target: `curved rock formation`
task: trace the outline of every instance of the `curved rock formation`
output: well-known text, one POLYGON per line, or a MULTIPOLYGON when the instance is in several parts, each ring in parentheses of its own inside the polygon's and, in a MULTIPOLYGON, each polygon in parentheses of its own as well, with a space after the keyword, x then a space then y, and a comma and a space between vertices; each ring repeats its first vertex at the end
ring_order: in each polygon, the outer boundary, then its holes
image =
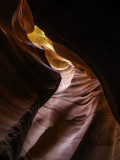
MULTIPOLYGON (((116 45, 110 40, 115 36, 109 34, 112 29, 112 25, 106 32, 106 26, 112 23, 107 18, 106 12, 101 6, 102 2, 92 3, 87 2, 86 4, 81 2, 81 6, 72 1, 57 2, 53 2, 34 0, 36 1, 26 0, 12 1, 2 0, 0 3, 0 160, 16 160, 20 159, 31 160, 75 160, 79 159, 88 160, 99 160, 103 159, 108 160, 116 160, 120 159, 120 155, 118 151, 120 145, 119 138, 120 128, 118 122, 120 122, 119 109, 119 89, 118 85, 119 79, 119 60, 117 56, 118 51, 116 47, 118 44, 116 39, 116 45), (100 22, 105 22, 105 18, 107 20, 105 28, 99 27, 100 22), (97 21, 94 12, 98 17, 99 21, 97 21), (84 13, 87 9, 88 13, 84 13), (114 51, 115 56, 112 55, 114 51), (117 78, 110 78, 117 76, 117 78), (43 32, 40 28, 44 30, 43 32)), ((116 15, 113 8, 113 15, 116 15)))

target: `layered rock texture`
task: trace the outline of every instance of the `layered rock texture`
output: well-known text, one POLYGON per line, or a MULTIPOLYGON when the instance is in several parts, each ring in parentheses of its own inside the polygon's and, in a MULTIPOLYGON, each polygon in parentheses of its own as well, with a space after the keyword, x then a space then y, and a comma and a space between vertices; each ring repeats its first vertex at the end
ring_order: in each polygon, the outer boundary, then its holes
MULTIPOLYGON (((119 109, 119 65, 117 36, 116 37, 116 46, 112 40, 117 34, 117 26, 115 34, 108 34, 112 31, 113 25, 107 31, 106 28, 111 23, 107 17, 106 11, 101 7, 102 2, 93 3, 83 2, 80 6, 75 2, 71 1, 67 3, 68 1, 55 2, 23 0, 13 1, 2 0, 0 2, 0 160, 17 160, 21 159, 30 160, 90 160, 120 160, 119 150, 120 146, 120 127, 118 122, 120 122, 119 109), (100 22, 106 23, 105 28, 101 25, 100 27, 100 22), (96 19, 95 12, 98 17, 98 21, 96 19), (113 57, 113 51, 115 54, 113 57)), ((111 11, 115 17, 114 9, 107 10, 112 16, 111 11)))

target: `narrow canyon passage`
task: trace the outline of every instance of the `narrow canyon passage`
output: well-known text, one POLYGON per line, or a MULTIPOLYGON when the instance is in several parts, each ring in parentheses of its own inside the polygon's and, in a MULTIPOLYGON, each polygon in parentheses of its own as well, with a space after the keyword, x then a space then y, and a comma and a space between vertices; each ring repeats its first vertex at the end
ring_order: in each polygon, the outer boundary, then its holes
POLYGON ((45 105, 40 108, 38 112, 33 121, 32 126, 25 141, 21 155, 24 156, 28 152, 29 157, 33 160, 50 160, 48 159, 57 160, 70 160, 76 149, 81 144, 82 151, 79 152, 82 159, 88 160, 92 160, 94 156, 98 160, 104 159, 107 160, 119 159, 120 155, 117 149, 120 145, 119 139, 120 135, 120 129, 119 125, 114 118, 110 110, 102 89, 100 84, 97 79, 92 79, 85 71, 81 71, 77 69, 73 66, 65 71, 60 71, 62 79, 58 89, 54 95, 49 99, 45 105), (85 143, 81 143, 82 140, 85 143))
POLYGON ((119 43, 119 36, 116 25, 111 25, 111 20, 116 21, 116 14, 109 9, 105 10, 99 6, 100 0, 98 5, 89 3, 78 5, 76 1, 53 3, 52 1, 48 2, 45 0, 41 1, 37 0, 32 1, 30 0, 1 0, 0 3, 0 160, 78 160, 120 160, 120 154, 119 150, 120 146, 120 123, 119 93, 120 89, 118 84, 120 80, 119 43))
POLYGON ((81 145, 82 151, 79 152, 81 158, 87 160, 92 160, 93 155, 97 160, 103 159, 108 160, 113 160, 114 157, 119 158, 120 154, 116 152, 118 147, 120 146, 119 139, 120 128, 119 125, 114 118, 110 110, 101 85, 99 81, 94 74, 89 73, 90 68, 86 68, 80 58, 77 58, 82 62, 77 69, 75 66, 69 61, 75 58, 75 53, 64 47, 60 45, 56 44, 56 50, 62 50, 63 57, 59 56, 54 49, 50 40, 47 40, 47 38, 40 30, 36 25, 35 29, 30 38, 34 38, 34 43, 39 47, 45 48, 45 52, 48 60, 52 68, 59 72, 61 76, 61 81, 59 87, 52 97, 39 109, 33 121, 32 126, 28 134, 26 139, 21 153, 21 157, 27 155, 24 159, 41 160, 67 160, 74 159, 74 154, 78 146, 81 145), (68 56, 70 60, 62 58, 68 56), (42 39, 38 39, 42 34, 42 39), (69 56, 69 52, 73 53, 69 56))

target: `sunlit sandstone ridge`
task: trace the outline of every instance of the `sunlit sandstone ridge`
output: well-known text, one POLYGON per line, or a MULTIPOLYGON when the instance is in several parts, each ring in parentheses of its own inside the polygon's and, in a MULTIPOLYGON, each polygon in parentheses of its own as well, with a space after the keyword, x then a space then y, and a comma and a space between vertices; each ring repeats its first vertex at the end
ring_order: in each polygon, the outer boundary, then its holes
POLYGON ((27 35, 31 42, 35 44, 37 46, 42 49, 46 49, 45 50, 46 57, 52 67, 56 70, 63 70, 68 68, 70 64, 71 66, 72 64, 72 63, 66 59, 58 55, 55 51, 53 47, 52 41, 46 37, 44 32, 39 28, 35 25, 34 30, 32 33, 28 34, 27 35))

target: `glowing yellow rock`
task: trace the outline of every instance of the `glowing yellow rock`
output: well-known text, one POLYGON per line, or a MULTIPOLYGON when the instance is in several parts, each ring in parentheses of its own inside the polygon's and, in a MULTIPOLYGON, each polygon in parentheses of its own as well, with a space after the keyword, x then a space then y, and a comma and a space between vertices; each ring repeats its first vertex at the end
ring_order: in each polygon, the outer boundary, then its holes
POLYGON ((35 25, 34 30, 32 33, 28 34, 27 35, 31 42, 40 48, 45 49, 45 54, 47 59, 51 66, 52 67, 56 70, 63 70, 69 67, 69 65, 73 64, 72 63, 66 59, 58 55, 55 51, 52 44, 52 41, 46 37, 44 32, 35 25))

